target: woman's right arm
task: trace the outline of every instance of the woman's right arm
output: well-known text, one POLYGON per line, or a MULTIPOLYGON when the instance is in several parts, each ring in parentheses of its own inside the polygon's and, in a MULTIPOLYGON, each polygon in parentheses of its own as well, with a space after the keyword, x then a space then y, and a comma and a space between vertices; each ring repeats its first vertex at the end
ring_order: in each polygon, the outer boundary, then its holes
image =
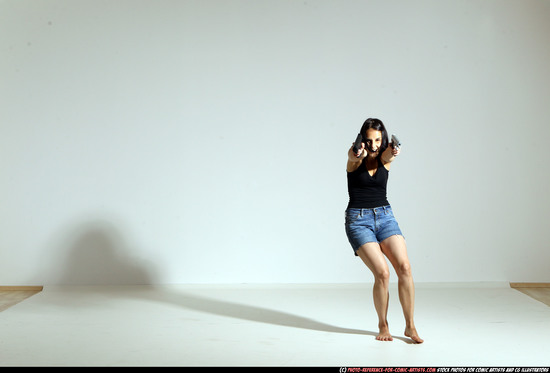
POLYGON ((355 153, 353 151, 353 144, 348 151, 347 171, 348 172, 353 172, 359 168, 359 167, 362 163, 363 159, 367 156, 367 152, 363 143, 362 142, 359 152, 359 156, 355 153))

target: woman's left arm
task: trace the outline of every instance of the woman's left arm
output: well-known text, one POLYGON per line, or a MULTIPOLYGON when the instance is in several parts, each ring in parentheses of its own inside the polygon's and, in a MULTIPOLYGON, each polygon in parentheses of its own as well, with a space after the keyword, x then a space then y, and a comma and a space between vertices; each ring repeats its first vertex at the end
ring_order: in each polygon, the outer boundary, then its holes
POLYGON ((398 156, 400 152, 400 148, 398 147, 394 147, 390 144, 382 154, 381 157, 382 162, 384 166, 388 169, 390 168, 390 165, 393 160, 398 156))

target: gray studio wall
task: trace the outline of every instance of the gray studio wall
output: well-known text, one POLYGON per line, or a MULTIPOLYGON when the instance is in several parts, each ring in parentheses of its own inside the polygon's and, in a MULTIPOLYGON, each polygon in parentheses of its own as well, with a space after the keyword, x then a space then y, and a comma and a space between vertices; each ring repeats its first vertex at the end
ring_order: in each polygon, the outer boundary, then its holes
POLYGON ((378 116, 403 142, 402 153, 391 169, 389 197, 406 237, 416 282, 515 281, 550 281, 548 236, 550 213, 548 159, 550 76, 550 2, 541 0, 384 1, 212 0, 150 1, 126 0, 1 0, 0 5, 0 196, 0 285, 56 284, 368 282, 372 276, 348 246, 343 224, 347 197, 345 168, 346 152, 365 118, 378 116))

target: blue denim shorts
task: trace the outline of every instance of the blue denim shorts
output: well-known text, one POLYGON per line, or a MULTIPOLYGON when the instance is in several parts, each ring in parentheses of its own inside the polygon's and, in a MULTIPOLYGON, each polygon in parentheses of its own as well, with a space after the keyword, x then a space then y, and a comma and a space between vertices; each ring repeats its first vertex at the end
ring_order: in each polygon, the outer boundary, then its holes
POLYGON ((345 219, 345 227, 347 236, 356 256, 358 248, 366 243, 371 242, 375 242, 379 243, 391 236, 396 235, 403 235, 394 216, 391 205, 368 209, 360 209, 352 208, 346 210, 345 219))

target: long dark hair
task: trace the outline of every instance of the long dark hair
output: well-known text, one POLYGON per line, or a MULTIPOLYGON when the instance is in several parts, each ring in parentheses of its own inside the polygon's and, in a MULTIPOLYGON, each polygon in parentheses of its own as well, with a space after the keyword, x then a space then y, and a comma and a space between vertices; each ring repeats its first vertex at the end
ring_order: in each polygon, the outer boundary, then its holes
POLYGON ((379 156, 384 152, 389 145, 389 139, 387 131, 382 121, 376 118, 368 118, 364 123, 361 128, 360 132, 366 145, 366 138, 367 138, 366 134, 368 129, 373 129, 381 132, 382 138, 382 142, 381 147, 379 152, 379 156))

